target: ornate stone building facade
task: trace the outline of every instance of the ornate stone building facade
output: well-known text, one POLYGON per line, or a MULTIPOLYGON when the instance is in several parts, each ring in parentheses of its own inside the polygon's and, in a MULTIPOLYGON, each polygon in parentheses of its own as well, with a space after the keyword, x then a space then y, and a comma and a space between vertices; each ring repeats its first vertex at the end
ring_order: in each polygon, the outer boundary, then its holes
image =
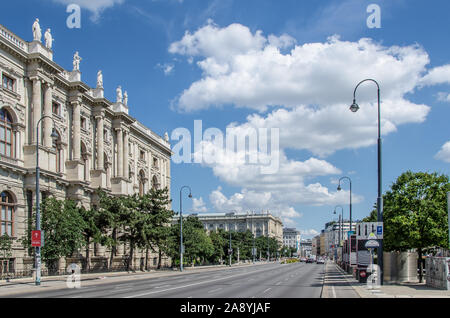
MULTIPOLYGON (((52 196, 61 199, 69 198, 77 201, 88 209, 99 203, 94 191, 100 187, 113 196, 147 192, 150 187, 170 188, 171 181, 170 172, 171 150, 167 135, 163 139, 128 114, 128 95, 117 88, 117 100, 112 102, 104 98, 103 77, 99 70, 96 88, 91 88, 81 80, 80 63, 82 59, 76 51, 73 60, 73 71, 67 71, 53 61, 52 41, 51 34, 45 33, 45 45, 41 43, 38 21, 33 26, 33 42, 26 42, 0 24, 0 176, 1 212, 0 216, 1 234, 5 233, 17 239, 29 234, 28 222, 31 218, 35 202, 36 172, 37 125, 39 121, 39 156, 41 197, 52 196), (57 135, 56 141, 51 137, 54 128, 57 135)), ((13 254, 9 266, 19 271, 30 269, 33 265, 33 258, 16 239, 13 248, 13 254)), ((96 245, 93 261, 106 255, 108 251, 96 245)), ((118 249, 117 257, 121 259, 128 251, 123 247, 118 249)), ((136 253, 135 265, 140 263, 142 254, 136 253)))

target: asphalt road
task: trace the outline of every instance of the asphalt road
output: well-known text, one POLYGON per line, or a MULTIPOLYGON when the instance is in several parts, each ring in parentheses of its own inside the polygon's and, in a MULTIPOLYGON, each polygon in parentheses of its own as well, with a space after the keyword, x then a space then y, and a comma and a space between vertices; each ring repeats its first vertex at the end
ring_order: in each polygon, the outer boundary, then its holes
POLYGON ((43 289, 38 292, 31 292, 12 295, 16 298, 320 298, 322 293, 325 265, 299 263, 289 264, 270 263, 262 265, 220 269, 202 272, 190 273, 186 271, 177 275, 166 277, 134 279, 111 283, 106 282, 100 283, 82 284, 81 289, 72 289, 66 288, 58 290, 47 291, 43 289))

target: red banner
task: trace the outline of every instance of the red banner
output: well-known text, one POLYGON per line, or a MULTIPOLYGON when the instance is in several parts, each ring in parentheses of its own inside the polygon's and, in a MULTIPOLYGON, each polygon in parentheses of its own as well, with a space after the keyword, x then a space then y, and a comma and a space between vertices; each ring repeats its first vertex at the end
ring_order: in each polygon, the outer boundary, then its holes
POLYGON ((31 241, 32 247, 41 247, 41 231, 32 231, 32 237, 31 241))

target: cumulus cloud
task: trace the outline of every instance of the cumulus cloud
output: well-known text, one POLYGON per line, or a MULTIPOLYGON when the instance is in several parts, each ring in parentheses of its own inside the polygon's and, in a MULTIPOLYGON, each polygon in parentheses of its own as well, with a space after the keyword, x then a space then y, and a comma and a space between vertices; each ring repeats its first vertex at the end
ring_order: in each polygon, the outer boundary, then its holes
POLYGON ((320 234, 319 232, 313 229, 308 229, 306 230, 300 230, 302 236, 311 237, 318 236, 316 235, 320 234))
POLYGON ((445 162, 450 163, 450 141, 443 145, 440 151, 436 154, 435 159, 440 160, 445 162))
MULTIPOLYGON (((324 43, 306 43, 302 45, 296 45, 285 55, 279 49, 294 45, 295 41, 287 35, 265 37, 261 31, 252 32, 245 26, 236 23, 223 28, 210 23, 192 34, 187 31, 182 39, 170 45, 169 52, 200 60, 196 63, 203 72, 203 76, 182 93, 178 100, 179 109, 185 111, 193 111, 216 106, 231 105, 264 111, 271 106, 280 106, 291 107, 314 104, 319 107, 339 103, 351 103, 351 94, 356 84, 362 79, 369 77, 376 78, 382 85, 383 100, 401 101, 405 94, 414 90, 422 76, 429 61, 427 53, 420 46, 386 47, 365 38, 355 42, 341 41, 336 35, 324 43)), ((372 101, 376 97, 373 89, 361 89, 359 96, 360 102, 372 101)))
POLYGON ((195 198, 192 199, 192 211, 195 212, 202 213, 206 213, 207 211, 206 205, 201 196, 199 199, 195 198))
MULTIPOLYGON (((183 37, 170 45, 168 52, 184 56, 190 63, 195 63, 202 72, 201 78, 195 81, 179 95, 174 104, 179 111, 192 112, 217 107, 224 109, 231 107, 256 110, 242 123, 233 123, 228 126, 243 132, 249 129, 278 128, 280 133, 279 166, 278 174, 261 175, 260 165, 245 164, 245 153, 226 154, 212 142, 203 143, 203 151, 218 154, 223 159, 207 165, 220 180, 230 185, 241 188, 240 192, 227 196, 219 189, 211 192, 210 201, 214 206, 229 209, 255 208, 274 209, 289 222, 301 214, 293 207, 298 204, 313 205, 330 205, 348 202, 348 191, 334 192, 314 180, 316 177, 342 174, 339 169, 323 159, 341 149, 356 149, 376 144, 377 128, 377 91, 373 83, 364 83, 357 92, 357 101, 361 108, 357 114, 349 112, 355 86, 364 78, 374 78, 380 83, 382 104, 381 121, 382 134, 386 136, 397 131, 399 126, 410 123, 423 123, 430 111, 430 106, 414 103, 407 99, 408 94, 425 85, 430 85, 443 80, 448 69, 427 72, 426 66, 430 63, 428 53, 418 45, 386 47, 370 39, 364 38, 354 42, 340 40, 339 36, 332 36, 324 42, 299 44, 290 35, 265 35, 259 30, 252 32, 248 27, 236 23, 222 28, 210 21, 194 32, 187 31, 183 37), (307 150, 314 156, 304 161, 290 160, 285 153, 286 149, 307 150)), ((363 198, 354 193, 353 200, 359 203, 363 198)))
POLYGON ((125 0, 51 0, 54 2, 66 5, 72 4, 76 4, 80 6, 80 7, 89 11, 92 13, 91 20, 95 22, 99 20, 101 13, 106 9, 114 6, 118 4, 122 4, 125 0))

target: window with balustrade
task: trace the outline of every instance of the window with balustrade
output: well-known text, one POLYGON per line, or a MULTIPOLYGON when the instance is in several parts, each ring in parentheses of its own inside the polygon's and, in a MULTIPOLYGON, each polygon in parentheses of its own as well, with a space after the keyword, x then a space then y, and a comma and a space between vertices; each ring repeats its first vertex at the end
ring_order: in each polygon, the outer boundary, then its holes
POLYGON ((11 116, 7 110, 1 109, 0 112, 0 155, 8 157, 13 158, 14 155, 13 130, 12 126, 13 122, 11 116))
POLYGON ((1 236, 5 234, 11 237, 14 235, 14 226, 13 228, 14 220, 14 209, 15 203, 12 195, 8 192, 5 191, 1 193, 0 203, 1 213, 0 212, 1 236))
POLYGON ((9 90, 14 91, 14 83, 15 83, 14 79, 4 74, 2 76, 2 87, 9 90))

